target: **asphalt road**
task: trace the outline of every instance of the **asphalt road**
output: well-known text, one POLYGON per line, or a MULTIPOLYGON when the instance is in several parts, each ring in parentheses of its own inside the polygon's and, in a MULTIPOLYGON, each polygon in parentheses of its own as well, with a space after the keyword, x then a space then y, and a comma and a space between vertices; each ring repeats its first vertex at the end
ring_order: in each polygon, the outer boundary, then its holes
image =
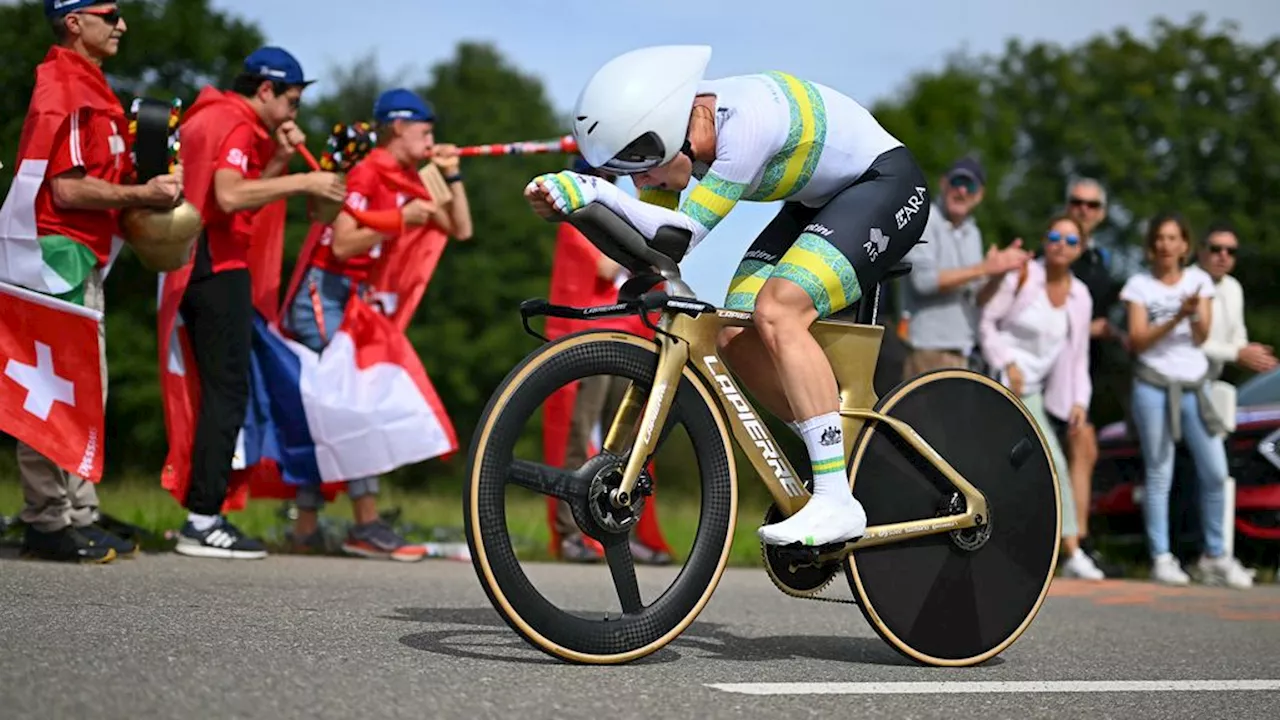
MULTIPOLYGON (((437 560, 409 566, 375 561, 281 556, 251 563, 154 555, 104 566, 75 567, 16 560, 11 553, 0 560, 0 718, 34 718, 570 718, 815 717, 874 718, 976 717, 1273 718, 1280 716, 1280 589, 1274 585, 1241 592, 1200 588, 1170 589, 1124 580, 1091 585, 1059 580, 1033 626, 1006 652, 979 668, 942 669, 914 666, 881 642, 853 606, 790 599, 777 591, 761 571, 729 570, 699 621, 667 648, 633 665, 605 668, 564 665, 525 646, 490 608, 469 564, 437 560), (1237 689, 1219 682, 1192 691, 1184 681, 1270 680, 1266 690, 1237 689), (1177 681, 1160 689, 1100 684, 1118 681, 1177 681), (1024 681, 1076 683, 1026 687, 1024 681)), ((600 569, 548 565, 538 569, 539 582, 580 598, 599 592, 600 569)), ((642 569, 642 583, 662 580, 667 569, 642 569)), ((849 598, 841 578, 826 594, 849 598)))

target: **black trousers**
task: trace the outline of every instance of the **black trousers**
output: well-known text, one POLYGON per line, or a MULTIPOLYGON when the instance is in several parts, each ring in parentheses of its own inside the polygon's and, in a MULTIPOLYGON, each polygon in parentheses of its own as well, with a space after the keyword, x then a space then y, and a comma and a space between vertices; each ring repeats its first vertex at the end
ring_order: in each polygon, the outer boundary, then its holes
POLYGON ((192 472, 185 505, 189 512, 206 515, 219 515, 226 496, 237 436, 245 418, 248 401, 253 312, 250 276, 247 269, 234 269, 215 272, 211 268, 206 239, 202 236, 197 250, 192 275, 179 308, 190 339, 200 378, 201 397, 192 452, 192 472))

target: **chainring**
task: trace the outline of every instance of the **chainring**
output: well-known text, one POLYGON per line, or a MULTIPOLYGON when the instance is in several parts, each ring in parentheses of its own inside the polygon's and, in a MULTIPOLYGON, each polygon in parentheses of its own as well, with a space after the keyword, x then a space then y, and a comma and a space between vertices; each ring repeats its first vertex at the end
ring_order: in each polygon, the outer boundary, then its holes
MULTIPOLYGON (((763 563, 767 574, 776 587, 787 595, 803 598, 811 598, 828 586, 842 567, 840 563, 831 563, 823 565, 795 562, 784 548, 761 542, 761 547, 763 563)), ((784 519, 777 506, 772 503, 766 511, 763 524, 773 524, 784 519)))

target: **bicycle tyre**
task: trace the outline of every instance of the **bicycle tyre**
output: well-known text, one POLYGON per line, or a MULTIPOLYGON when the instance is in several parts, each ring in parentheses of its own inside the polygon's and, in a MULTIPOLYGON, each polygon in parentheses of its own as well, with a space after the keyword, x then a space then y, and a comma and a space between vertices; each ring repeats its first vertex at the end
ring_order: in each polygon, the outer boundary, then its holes
MULTIPOLYGON (((1022 403, 998 381, 969 370, 944 369, 922 374, 899 385, 876 404, 879 412, 908 424, 988 499, 989 538, 976 549, 963 548, 953 531, 851 552, 845 563, 845 575, 866 620, 881 637, 903 655, 924 665, 973 666, 999 654, 1023 633, 1037 613, 1052 581, 1060 542, 1061 510, 1058 480, 1044 436, 1022 403)), ((869 420, 855 444, 849 468, 854 493, 866 510, 869 524, 880 525, 947 514, 939 508, 954 491, 947 479, 891 428, 869 420)))
POLYGON ((572 381, 593 375, 608 374, 651 385, 658 361, 654 343, 623 332, 585 331, 542 346, 511 371, 493 395, 475 432, 469 457, 468 486, 464 495, 465 529, 476 574, 492 604, 507 624, 534 647, 558 659, 581 664, 619 664, 634 661, 665 646, 691 624, 710 598, 727 563, 736 520, 737 492, 729 433, 712 394, 691 367, 684 367, 671 412, 682 418, 698 463, 702 497, 698 528, 688 558, 669 588, 656 600, 636 613, 604 620, 589 619, 559 609, 538 592, 517 560, 505 520, 504 492, 507 482, 503 468, 509 463, 522 427, 548 395, 572 381))

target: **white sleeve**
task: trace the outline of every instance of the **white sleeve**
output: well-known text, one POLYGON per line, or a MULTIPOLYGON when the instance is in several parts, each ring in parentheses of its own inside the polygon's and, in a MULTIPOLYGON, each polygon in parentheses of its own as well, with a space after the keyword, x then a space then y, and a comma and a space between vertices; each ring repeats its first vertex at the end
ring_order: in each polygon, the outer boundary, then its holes
POLYGON ((659 228, 666 225, 670 225, 689 230, 692 234, 690 250, 708 231, 686 214, 645 202, 626 193, 620 192, 601 192, 597 198, 600 202, 626 220, 648 240, 652 240, 659 228))

